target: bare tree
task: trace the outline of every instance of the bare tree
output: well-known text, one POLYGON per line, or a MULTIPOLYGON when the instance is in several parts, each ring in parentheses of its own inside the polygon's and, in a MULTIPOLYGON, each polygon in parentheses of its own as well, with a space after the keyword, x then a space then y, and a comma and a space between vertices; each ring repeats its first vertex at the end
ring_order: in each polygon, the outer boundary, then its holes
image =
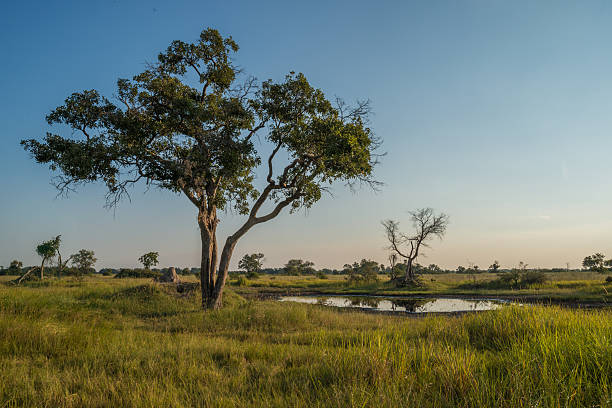
POLYGON ((419 255, 422 247, 428 247, 427 241, 435 237, 442 238, 446 230, 448 223, 448 215, 441 213, 436 215, 433 209, 429 208, 424 208, 409 212, 415 231, 413 235, 407 235, 399 231, 399 222, 392 220, 386 220, 382 222, 386 232, 387 238, 390 244, 388 248, 393 251, 406 260, 407 265, 404 280, 406 283, 415 281, 415 273, 413 269, 413 263, 419 255))

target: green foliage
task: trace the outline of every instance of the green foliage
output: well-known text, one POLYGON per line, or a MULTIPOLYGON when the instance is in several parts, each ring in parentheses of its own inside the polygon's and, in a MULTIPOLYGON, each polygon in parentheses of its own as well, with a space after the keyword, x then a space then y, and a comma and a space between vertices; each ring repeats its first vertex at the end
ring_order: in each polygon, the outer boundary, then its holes
POLYGON ((61 242, 61 236, 59 235, 49 241, 45 241, 37 246, 36 249, 37 254, 42 258, 44 262, 51 259, 55 257, 59 249, 61 242))
POLYGON ((345 272, 348 274, 347 281, 348 285, 370 283, 378 281, 378 275, 381 271, 380 265, 374 261, 363 259, 359 262, 355 262, 351 265, 347 263, 344 267, 345 272))
POLYGON ((328 276, 321 270, 320 270, 316 272, 315 275, 318 279, 328 279, 328 276))
POLYGON ((518 269, 514 269, 510 271, 499 275, 499 281, 511 287, 518 287, 519 283, 521 279, 521 273, 518 269))
POLYGON ((6 274, 9 275, 20 275, 22 272, 23 264, 22 262, 17 260, 12 260, 9 266, 10 267, 6 269, 6 274))
POLYGON ((432 274, 439 274, 444 272, 438 265, 434 264, 431 264, 425 268, 423 272, 423 273, 432 274))
POLYGON ((260 276, 260 274, 256 272, 252 271, 246 273, 246 278, 251 279, 258 279, 260 276))
POLYGON ((210 28, 203 31, 195 44, 175 40, 147 70, 129 79, 118 79, 116 94, 122 106, 117 106, 94 90, 74 93, 47 116, 48 123, 68 125, 83 137, 75 139, 48 133, 42 142, 33 139, 21 141, 39 163, 47 163, 63 177, 58 187, 66 188, 73 184, 102 181, 107 185, 112 205, 122 196, 127 186, 141 179, 160 187, 184 193, 193 200, 195 192, 208 194, 207 199, 222 210, 230 201, 240 213, 248 213, 248 200, 260 196, 253 185, 254 169, 262 161, 251 139, 254 132, 266 128, 266 140, 278 150, 283 148, 294 161, 275 180, 269 175, 269 189, 263 199, 270 197, 274 202, 289 198, 292 208, 311 205, 321 197, 321 184, 335 180, 372 182, 370 176, 376 159, 372 153, 378 144, 366 125, 369 109, 365 102, 352 109, 341 103, 335 108, 319 90, 312 87, 303 74, 289 73, 283 83, 263 82, 256 93, 255 81, 248 79, 244 84, 236 83, 240 71, 231 63, 231 55, 239 49, 231 37, 223 38, 218 31, 210 28), (193 87, 189 77, 196 74, 200 87, 193 87))
POLYGON ((539 271, 533 270, 529 270, 531 271, 526 271, 522 274, 521 279, 521 285, 526 286, 542 284, 546 282, 547 278, 545 274, 539 271))
POLYGON ((238 277, 236 283, 237 286, 246 286, 248 285, 248 281, 245 276, 242 275, 238 277))
POLYGON ((493 287, 504 288, 504 287, 517 289, 529 287, 533 285, 542 285, 548 280, 546 275, 542 272, 537 270, 528 270, 524 268, 522 269, 513 269, 509 272, 501 273, 496 281, 493 281, 488 285, 493 287))
POLYGON ((118 279, 127 278, 158 278, 162 275, 159 272, 148 269, 139 269, 121 268, 117 274, 113 277, 118 279))
POLYGON ((94 255, 95 255, 93 250, 82 249, 72 256, 72 264, 75 265, 80 274, 85 274, 91 271, 92 267, 96 263, 97 259, 94 255))
POLYGON ((259 274, 262 268, 264 256, 261 252, 256 254, 245 254, 243 258, 238 262, 238 267, 246 271, 247 278, 251 279, 255 279, 259 277, 259 274))
POLYGON ((599 253, 589 256, 585 257, 582 264, 583 268, 603 273, 607 270, 607 267, 612 267, 612 259, 608 260, 605 260, 605 255, 599 253))
POLYGON ((306 261, 299 259, 290 259, 284 267, 285 274, 291 275, 298 276, 296 275, 314 274, 315 270, 313 267, 314 263, 310 261, 306 261))
POLYGON ((489 271, 493 273, 497 273, 498 269, 499 271, 500 266, 499 262, 496 260, 495 259, 494 263, 489 266, 489 271))
POLYGON ((150 270, 152 266, 158 265, 159 261, 158 262, 159 253, 157 252, 149 252, 144 254, 138 259, 139 262, 143 264, 143 265, 146 270, 150 270))

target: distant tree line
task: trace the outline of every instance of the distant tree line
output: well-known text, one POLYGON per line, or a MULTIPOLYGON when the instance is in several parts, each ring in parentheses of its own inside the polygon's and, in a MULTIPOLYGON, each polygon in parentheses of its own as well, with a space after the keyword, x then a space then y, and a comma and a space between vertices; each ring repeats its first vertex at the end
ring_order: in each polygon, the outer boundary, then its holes
MULTIPOLYGON (((543 275, 535 274, 569 272, 569 264, 564 268, 528 268, 522 260, 516 268, 502 268, 497 259, 487 268, 481 268, 472 262, 466 267, 461 265, 454 269, 446 269, 434 264, 422 265, 409 258, 404 258, 404 262, 398 262, 399 255, 394 251, 388 256, 389 265, 380 264, 367 258, 351 264, 345 264, 343 269, 317 268, 313 262, 300 259, 291 259, 282 267, 263 267, 264 253, 245 254, 238 264, 240 270, 230 271, 233 276, 244 275, 251 280, 263 275, 316 276, 323 279, 330 275, 345 275, 349 283, 360 283, 373 282, 379 279, 379 275, 388 275, 392 281, 405 276, 409 273, 413 276, 443 274, 461 274, 472 275, 486 273, 498 273, 500 282, 508 283, 517 288, 521 283, 528 284, 544 280, 543 275)), ((42 279, 45 270, 48 276, 80 276, 96 273, 94 266, 97 261, 93 250, 82 249, 63 261, 60 252, 61 236, 59 235, 36 246, 35 251, 41 258, 41 266, 25 266, 18 260, 12 260, 8 267, 0 266, 0 275, 22 276, 36 270, 42 279)), ((156 278, 168 272, 170 268, 154 268, 159 262, 159 253, 151 251, 137 258, 143 264, 143 268, 102 268, 97 273, 107 276, 114 276, 118 278, 156 278)), ((595 253, 584 258, 581 271, 594 271, 603 273, 612 271, 612 259, 607 259, 603 253, 595 253)), ((178 275, 200 275, 200 267, 174 268, 178 275)), ((393 234, 399 234, 396 223, 392 225, 388 222, 385 226, 390 242, 394 239, 393 234)), ((433 212, 419 210, 417 221, 426 216, 434 217, 433 212)))

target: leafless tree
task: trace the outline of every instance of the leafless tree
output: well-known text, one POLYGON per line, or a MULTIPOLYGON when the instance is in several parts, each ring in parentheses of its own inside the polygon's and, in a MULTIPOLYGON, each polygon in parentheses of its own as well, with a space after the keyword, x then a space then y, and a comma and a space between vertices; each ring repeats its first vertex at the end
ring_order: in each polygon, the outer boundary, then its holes
POLYGON ((404 278, 404 282, 408 283, 415 280, 415 274, 413 268, 413 263, 420 254, 421 248, 430 246, 426 243, 434 237, 442 238, 447 228, 449 218, 445 213, 436 214, 432 208, 424 208, 409 212, 415 231, 413 235, 406 235, 399 230, 399 222, 392 220, 386 220, 381 223, 384 226, 387 238, 390 244, 388 248, 393 251, 406 260, 406 270, 404 278))

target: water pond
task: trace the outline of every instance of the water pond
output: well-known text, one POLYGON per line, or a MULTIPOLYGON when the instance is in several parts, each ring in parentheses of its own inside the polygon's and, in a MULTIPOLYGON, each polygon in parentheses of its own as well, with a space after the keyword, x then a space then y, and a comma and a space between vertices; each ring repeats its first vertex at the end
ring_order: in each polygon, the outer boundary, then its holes
POLYGON ((444 313, 467 312, 494 310, 510 302, 497 299, 482 299, 436 298, 389 298, 370 296, 366 297, 360 296, 283 296, 278 300, 284 302, 294 302, 320 305, 344 308, 353 308, 366 309, 384 312, 399 312, 415 314, 428 313, 444 313))

